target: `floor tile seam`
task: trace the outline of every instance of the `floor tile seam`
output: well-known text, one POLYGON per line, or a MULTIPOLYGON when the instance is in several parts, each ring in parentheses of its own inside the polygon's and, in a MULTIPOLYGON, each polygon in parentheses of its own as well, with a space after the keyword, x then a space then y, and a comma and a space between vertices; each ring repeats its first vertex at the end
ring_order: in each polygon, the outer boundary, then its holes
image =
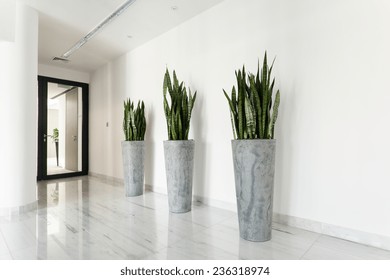
POLYGON ((97 205, 95 205, 90 208, 92 209, 88 209, 93 213, 95 217, 105 218, 107 217, 103 214, 99 213, 100 212, 95 210, 99 210, 99 208, 100 206, 103 210, 108 209, 109 213, 111 213, 108 215, 112 216, 112 215, 119 219, 122 219, 127 217, 128 213, 124 211, 122 211, 118 209, 109 209, 107 208, 109 207, 104 207, 97 205))
POLYGON ((191 221, 182 217, 178 217, 178 218, 180 221, 189 223, 193 224, 197 226, 199 226, 203 228, 208 228, 208 226, 202 224, 197 222, 195 222, 191 220, 191 221))
POLYGON ((305 252, 301 255, 299 259, 302 260, 304 257, 314 246, 323 235, 324 234, 318 234, 317 238, 314 240, 313 241, 307 250, 305 250, 305 252))
POLYGON ((235 218, 236 216, 237 220, 238 220, 238 216, 237 218, 236 215, 233 214, 232 216, 224 218, 216 223, 212 225, 208 226, 209 229, 215 226, 220 225, 224 222, 230 219, 235 218))
POLYGON ((199 226, 203 228, 202 230, 204 230, 209 229, 209 228, 218 224, 224 221, 225 219, 218 222, 214 224, 209 225, 205 225, 199 222, 193 221, 194 220, 189 220, 184 217, 179 217, 178 219, 182 220, 181 221, 193 224, 197 226, 199 226))
POLYGON ((327 234, 323 234, 323 237, 330 238, 332 238, 345 242, 354 246, 356 245, 357 246, 364 247, 370 249, 378 250, 390 253, 390 250, 382 249, 384 248, 377 247, 370 245, 362 243, 360 243, 356 241, 345 239, 332 235, 327 234))
POLYGON ((144 205, 137 202, 136 202, 125 200, 126 202, 131 204, 137 206, 151 210, 157 211, 156 209, 149 206, 144 205))
MULTIPOLYGON (((206 225, 192 221, 189 221, 183 218, 179 218, 180 220, 194 224, 202 228, 193 235, 194 237, 197 236, 206 231, 212 229, 212 227, 216 226, 224 222, 225 221, 234 217, 234 215, 230 216, 232 217, 227 217, 214 224, 210 225, 206 225)), ((180 237, 178 240, 173 243, 174 244, 175 244, 187 238, 185 237, 180 237)), ((196 241, 192 238, 191 239, 192 241, 196 241)), ((167 248, 169 247, 168 245, 167 248)), ((168 228, 169 230, 169 227, 168 228)))
POLYGON ((23 221, 22 223, 23 225, 35 240, 37 240, 36 231, 35 234, 29 226, 27 226, 26 221, 23 221))
MULTIPOLYGON (((316 239, 314 242, 306 252, 302 255, 301 259, 316 245, 324 249, 332 250, 327 246, 322 245, 319 243, 319 239, 322 237, 331 237, 342 240, 343 241, 350 241, 339 238, 327 235, 328 234, 320 234, 316 239)), ((347 259, 353 260, 351 259, 358 259, 363 260, 364 258, 363 259, 355 255, 351 254, 348 252, 342 252, 342 254, 352 257, 347 259)), ((356 243, 354 244, 360 245, 362 245, 358 243, 356 243)), ((364 246, 371 247, 367 245, 366 245, 364 246)), ((352 243, 354 243, 353 241, 352 243)))
MULTIPOLYGON (((329 238, 333 238, 341 241, 350 243, 353 246, 365 247, 364 250, 370 249, 374 249, 387 252, 387 250, 386 250, 368 245, 348 240, 333 236, 325 234, 321 234, 321 237, 329 238)), ((350 257, 349 260, 374 260, 374 258, 370 257, 361 257, 360 255, 351 253, 350 250, 338 250, 339 253, 350 257)), ((328 246, 319 243, 318 246, 321 248, 331 250, 328 246)), ((365 255, 369 254, 370 255, 376 255, 376 253, 366 252, 364 252, 365 255)))
MULTIPOLYGON (((209 244, 202 241, 198 241, 193 239, 189 240, 195 244, 195 245, 198 244, 207 246, 209 248, 211 247, 221 252, 225 255, 232 256, 233 258, 231 259, 239 259, 239 256, 235 254, 230 251, 227 251, 226 249, 209 244)), ((210 258, 213 260, 217 260, 217 258, 210 258)), ((184 241, 185 238, 183 238, 180 242, 184 241)), ((208 258, 202 258, 203 260, 208 258)))
MULTIPOLYGON (((63 252, 68 258, 68 259, 72 259, 72 256, 67 252, 66 248, 67 247, 63 245, 58 238, 54 236, 50 236, 50 238, 63 252)), ((48 243, 46 239, 46 241, 46 246, 48 243)))
MULTIPOLYGON (((167 249, 189 238, 184 236, 178 235, 179 238, 175 241, 169 244, 165 247, 159 250, 158 251, 157 253, 165 249, 167 249)), ((195 233, 193 236, 199 235, 200 234, 205 231, 209 229, 209 227, 207 227, 201 226, 205 228, 203 228, 195 233)), ((196 241, 191 237, 190 240, 192 241, 196 241)))
POLYGON ((15 254, 25 251, 29 250, 30 249, 35 247, 33 246, 28 246, 28 247, 17 249, 10 252, 10 254, 13 260, 30 260, 27 258, 16 258, 15 254))
MULTIPOLYGON (((147 257, 162 253, 165 251, 163 250, 169 250, 169 248, 170 248, 174 249, 175 245, 176 245, 182 242, 187 239, 185 237, 181 237, 176 241, 163 248, 159 249, 156 253, 151 254, 147 256, 145 257, 147 257)), ((225 250, 218 247, 212 246, 213 247, 219 250, 225 254, 228 255, 236 257, 237 256, 228 251, 225 251, 225 250)), ((196 243, 201 243, 191 238, 190 241, 196 243)), ((206 244, 204 245, 211 246, 207 244, 206 244)), ((212 260, 216 260, 218 259, 214 259, 212 260)), ((203 260, 205 260, 204 257, 203 260)), ((236 259, 235 257, 234 259, 236 259)))
POLYGON ((12 256, 11 251, 10 249, 7 241, 0 227, 0 233, 1 237, 3 240, 6 247, 8 251, 9 257, 10 255, 12 259, 14 259, 13 254, 12 256))
MULTIPOLYGON (((195 223, 195 224, 203 227, 203 228, 195 233, 191 236, 190 241, 195 242, 199 242, 194 239, 195 237, 200 235, 206 231, 210 229, 211 229, 212 226, 205 226, 195 223)), ((176 244, 181 242, 187 239, 188 241, 188 237, 180 237, 178 240, 168 245, 166 248, 168 248, 173 245, 177 245, 176 244)))
POLYGON ((149 258, 151 256, 159 254, 163 252, 164 250, 169 249, 170 245, 166 246, 157 250, 155 251, 157 252, 151 253, 139 259, 142 260, 149 258))
MULTIPOLYGON (((34 245, 25 246, 15 249, 12 250, 9 245, 5 236, 3 232, 1 231, 2 236, 4 241, 6 245, 10 255, 11 255, 12 259, 15 259, 14 254, 14 252, 18 252, 24 250, 25 250, 36 245, 37 239, 35 235, 36 234, 33 234, 28 226, 23 221, 19 224, 23 226, 24 230, 22 230, 23 233, 27 232, 27 233, 34 241, 32 242, 34 245)), ((29 241, 28 243, 30 243, 29 241)))

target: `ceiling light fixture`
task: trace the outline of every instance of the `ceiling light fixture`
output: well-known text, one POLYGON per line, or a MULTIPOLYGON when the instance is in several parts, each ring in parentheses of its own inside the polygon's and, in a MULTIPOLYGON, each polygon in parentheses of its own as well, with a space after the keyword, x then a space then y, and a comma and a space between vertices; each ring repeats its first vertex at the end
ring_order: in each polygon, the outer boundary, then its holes
POLYGON ((74 52, 80 48, 106 26, 125 11, 128 7, 136 1, 137 0, 127 0, 116 10, 110 15, 106 18, 93 29, 86 35, 82 38, 74 45, 67 51, 61 56, 61 58, 66 59, 70 57, 74 52))
POLYGON ((70 61, 66 58, 62 57, 55 57, 51 60, 55 61, 64 62, 62 63, 67 63, 70 61))

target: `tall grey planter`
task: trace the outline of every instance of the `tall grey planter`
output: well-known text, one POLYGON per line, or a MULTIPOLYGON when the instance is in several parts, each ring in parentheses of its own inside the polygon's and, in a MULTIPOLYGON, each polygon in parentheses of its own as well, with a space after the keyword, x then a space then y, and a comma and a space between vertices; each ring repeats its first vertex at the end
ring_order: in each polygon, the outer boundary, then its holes
POLYGON ((253 241, 267 241, 271 239, 272 221, 273 193, 275 162, 275 152, 276 140, 260 139, 252 140, 232 140, 232 145, 237 203, 240 237, 246 240, 253 241))
POLYGON ((145 150, 145 146, 144 141, 122 141, 122 153, 123 167, 124 179, 125 191, 126 197, 138 196, 143 194, 144 186, 144 170, 145 150))
POLYGON ((195 144, 194 140, 175 140, 173 141, 163 141, 164 148, 165 164, 167 183, 169 210, 174 213, 183 213, 191 210, 192 200, 192 182, 193 178, 194 152, 195 144))

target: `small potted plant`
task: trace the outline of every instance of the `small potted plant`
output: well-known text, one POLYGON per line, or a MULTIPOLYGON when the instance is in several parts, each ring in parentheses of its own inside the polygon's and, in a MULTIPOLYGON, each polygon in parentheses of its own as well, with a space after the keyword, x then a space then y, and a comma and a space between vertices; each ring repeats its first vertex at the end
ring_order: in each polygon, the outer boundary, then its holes
POLYGON ((192 97, 190 89, 188 87, 188 94, 183 82, 179 83, 175 71, 173 71, 173 84, 171 80, 168 69, 166 69, 163 85, 163 98, 164 110, 166 118, 168 133, 168 140, 164 142, 164 149, 169 208, 170 212, 175 213, 183 213, 191 210, 192 200, 192 186, 194 159, 194 151, 195 145, 194 140, 188 140, 188 136, 190 128, 191 113, 196 99, 196 91, 192 97), (167 92, 171 101, 168 102, 167 92))
POLYGON ((273 91, 275 80, 271 78, 273 62, 270 67, 267 63, 267 56, 265 52, 261 73, 258 65, 257 74, 246 74, 244 66, 241 70, 236 71, 237 89, 233 86, 231 97, 223 90, 229 104, 234 138, 232 142, 232 147, 235 181, 240 237, 250 241, 266 241, 271 239, 274 177, 275 163, 275 151, 276 141, 274 137, 274 128, 278 113, 278 108, 280 100, 280 94, 278 89, 272 108, 273 91))
POLYGON ((122 154, 125 190, 126 197, 138 196, 143 194, 144 186, 144 172, 145 150, 144 137, 146 129, 146 122, 144 110, 145 109, 144 102, 139 101, 137 106, 135 109, 133 103, 128 99, 124 101, 124 107, 123 130, 126 140, 121 142, 122 150, 122 154))

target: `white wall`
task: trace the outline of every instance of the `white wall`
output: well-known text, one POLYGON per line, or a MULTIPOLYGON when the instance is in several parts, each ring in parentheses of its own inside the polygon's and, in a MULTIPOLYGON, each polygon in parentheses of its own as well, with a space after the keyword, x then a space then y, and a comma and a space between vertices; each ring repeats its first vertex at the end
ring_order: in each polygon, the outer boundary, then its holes
POLYGON ((0 32, 0 41, 7 41, 12 42, 14 41, 15 33, 15 17, 16 1, 0 1, 0 27, 1 25, 0 32))
POLYGON ((38 64, 38 74, 42 76, 44 76, 61 79, 79 82, 88 83, 89 83, 90 78, 90 74, 86 72, 83 72, 64 68, 60 67, 56 67, 51 65, 42 64, 38 64))
POLYGON ((277 137, 282 139, 279 152, 277 169, 280 175, 276 183, 276 211, 295 216, 362 231, 390 236, 390 205, 388 201, 390 194, 390 172, 388 172, 390 152, 390 133, 387 128, 390 113, 387 108, 390 100, 388 81, 390 58, 390 38, 386 35, 390 20, 387 15, 390 10, 390 2, 381 0, 371 1, 301 1, 283 1, 281 18, 286 19, 282 27, 281 42, 278 48, 278 66, 282 92, 284 96, 277 137))
POLYGON ((233 170, 230 142, 232 136, 228 106, 221 89, 230 90, 234 82, 234 71, 244 63, 249 71, 256 72, 257 60, 267 48, 270 58, 277 56, 274 70, 281 93, 280 116, 276 126, 277 154, 274 212, 379 235, 390 237, 390 182, 389 161, 390 155, 388 123, 390 112, 387 108, 390 100, 387 83, 390 63, 390 40, 388 34, 390 2, 382 0, 366 1, 254 0, 226 0, 220 4, 96 71, 91 79, 91 171, 113 177, 122 177, 120 142, 122 138, 122 102, 125 97, 144 100, 148 111, 146 180, 156 191, 165 191, 165 176, 162 143, 167 137, 162 102, 162 81, 165 68, 176 69, 180 79, 199 92, 193 115, 190 137, 196 139, 194 194, 215 205, 234 207, 235 201, 233 170), (104 127, 108 120, 110 127, 104 127))
POLYGON ((91 78, 90 84, 89 117, 89 170, 96 173, 108 175, 113 173, 110 170, 110 166, 108 161, 110 157, 112 147, 108 145, 108 137, 110 136, 109 129, 106 125, 110 121, 109 116, 109 111, 111 111, 108 103, 108 99, 111 94, 109 70, 109 64, 95 71, 91 78))

